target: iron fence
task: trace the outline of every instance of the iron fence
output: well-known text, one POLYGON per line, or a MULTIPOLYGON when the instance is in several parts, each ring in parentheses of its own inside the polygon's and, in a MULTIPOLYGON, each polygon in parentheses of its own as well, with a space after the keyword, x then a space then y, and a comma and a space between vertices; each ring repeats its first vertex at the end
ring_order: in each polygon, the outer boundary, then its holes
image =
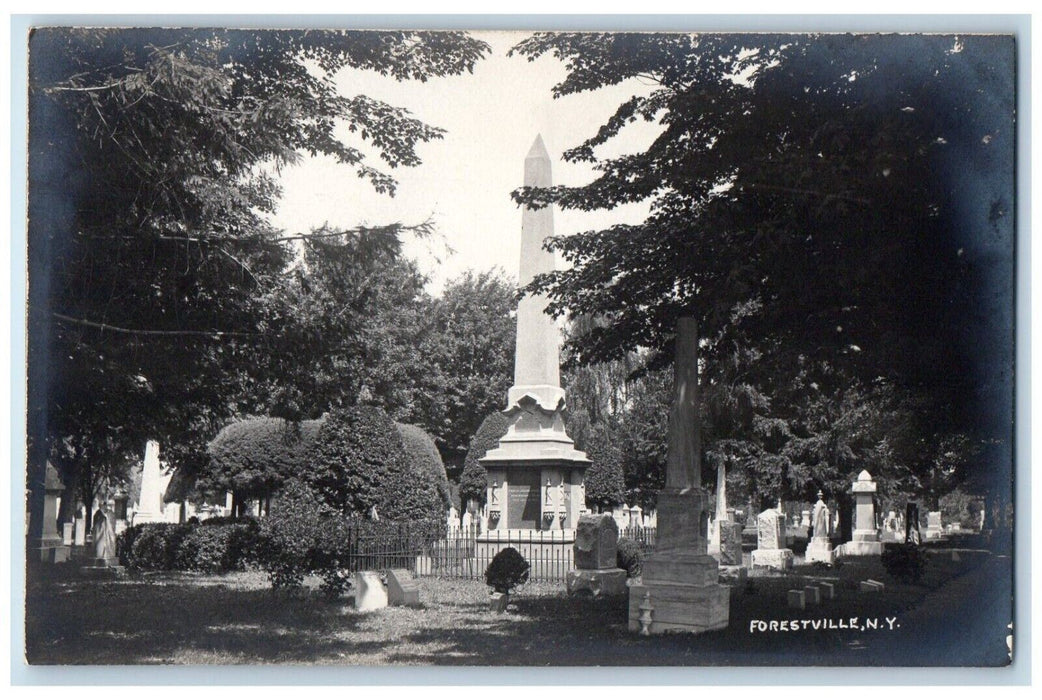
MULTIPOLYGON (((419 576, 482 580, 486 569, 498 552, 508 547, 516 548, 529 563, 531 581, 564 582, 569 571, 574 568, 574 538, 559 530, 512 530, 481 532, 476 526, 467 529, 446 527, 440 532, 433 532, 428 528, 412 528, 409 523, 402 523, 392 532, 384 532, 378 538, 355 533, 347 544, 344 564, 352 571, 396 569, 406 569, 419 576)), ((646 555, 654 549, 655 528, 628 527, 620 530, 619 536, 634 540, 646 555)))

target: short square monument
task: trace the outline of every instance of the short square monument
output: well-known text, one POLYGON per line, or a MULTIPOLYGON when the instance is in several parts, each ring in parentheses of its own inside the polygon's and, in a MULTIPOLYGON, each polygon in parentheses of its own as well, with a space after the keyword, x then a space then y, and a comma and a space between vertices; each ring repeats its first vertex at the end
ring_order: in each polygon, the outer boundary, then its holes
POLYGON ((574 561, 576 568, 567 574, 567 592, 572 595, 585 593, 595 597, 603 595, 619 595, 626 592, 627 572, 616 566, 617 556, 618 527, 612 515, 606 514, 581 516, 577 525, 574 548, 574 561))
POLYGON ((855 499, 855 519, 852 540, 842 545, 841 556, 878 556, 882 554, 883 546, 876 526, 875 511, 873 499, 877 489, 876 484, 867 470, 863 470, 853 484, 852 489, 855 499))
POLYGON ((751 564, 753 568, 770 568, 784 571, 792 568, 793 562, 793 551, 785 546, 785 522, 784 517, 777 509, 768 509, 759 514, 757 521, 757 549, 752 552, 751 564))

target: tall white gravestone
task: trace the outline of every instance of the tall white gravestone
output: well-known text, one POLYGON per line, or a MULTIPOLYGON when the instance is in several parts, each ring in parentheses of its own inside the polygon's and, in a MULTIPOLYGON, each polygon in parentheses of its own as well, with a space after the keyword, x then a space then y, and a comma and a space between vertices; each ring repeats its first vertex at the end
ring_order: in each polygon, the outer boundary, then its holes
POLYGON ((146 444, 139 501, 133 519, 134 524, 163 521, 162 484, 161 486, 162 477, 159 458, 159 443, 151 439, 146 444))
MULTIPOLYGON (((518 304, 514 383, 508 392, 506 414, 509 422, 508 430, 495 449, 489 451, 480 461, 488 473, 489 536, 494 539, 497 532, 524 530, 556 531, 562 540, 569 539, 569 548, 579 516, 585 509, 582 496, 583 477, 589 461, 584 453, 575 449, 564 424, 565 392, 560 385, 559 357, 560 333, 554 320, 545 313, 548 299, 541 295, 525 295, 518 304)), ((546 238, 553 235, 553 207, 536 209, 525 205, 522 215, 522 232, 519 282, 527 285, 535 276, 555 269, 554 254, 542 248, 546 238)), ((551 162, 541 137, 537 137, 524 161, 524 185, 531 187, 551 186, 551 162)))
POLYGON ((762 567, 783 570, 791 569, 793 562, 793 551, 786 547, 785 520, 784 515, 776 509, 768 509, 759 514, 757 521, 757 549, 752 552, 751 563, 753 567, 762 567))

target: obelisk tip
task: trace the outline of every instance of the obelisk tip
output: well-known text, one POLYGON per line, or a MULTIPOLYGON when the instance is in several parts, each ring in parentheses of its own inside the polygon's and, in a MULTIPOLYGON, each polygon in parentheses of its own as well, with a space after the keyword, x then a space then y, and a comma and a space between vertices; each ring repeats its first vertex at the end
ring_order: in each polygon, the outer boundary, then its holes
POLYGON ((549 156, 540 133, 536 138, 531 147, 525 159, 542 159, 549 160, 549 156))

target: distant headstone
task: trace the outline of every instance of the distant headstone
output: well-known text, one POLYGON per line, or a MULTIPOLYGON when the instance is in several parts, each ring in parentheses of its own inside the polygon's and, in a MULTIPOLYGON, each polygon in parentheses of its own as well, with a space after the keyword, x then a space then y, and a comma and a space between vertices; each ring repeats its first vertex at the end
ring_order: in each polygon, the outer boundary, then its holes
POLYGON ((720 542, 717 555, 719 563, 724 566, 740 566, 742 562, 742 526, 738 523, 727 520, 719 522, 718 526, 720 542))
POLYGON ((470 532, 473 526, 473 517, 470 511, 466 511, 463 515, 462 520, 462 528, 464 532, 470 532))
POLYGON ((74 544, 74 537, 75 523, 63 523, 63 545, 70 546, 74 544))
POLYGON ((392 605, 402 605, 412 607, 420 607, 419 592, 419 585, 408 570, 402 569, 392 569, 387 571, 387 590, 388 602, 392 605))
POLYGON ((104 566, 117 565, 118 561, 116 557, 115 540, 115 519, 113 514, 100 507, 96 512, 93 521, 92 535, 96 564, 104 566))
POLYGON ((788 590, 787 596, 788 608, 805 609, 806 605, 805 592, 802 590, 794 590, 788 590))
POLYGON ((805 599, 806 604, 811 605, 816 605, 821 603, 821 590, 815 585, 808 585, 804 587, 805 599))
POLYGON ((835 588, 833 583, 829 582, 817 582, 817 586, 821 592, 823 600, 824 599, 830 600, 835 598, 835 588))
POLYGON ((944 533, 944 529, 941 511, 930 511, 927 515, 927 529, 925 535, 926 539, 930 540, 943 538, 944 533))
POLYGON ((781 513, 774 509, 769 509, 759 514, 757 518, 757 549, 752 552, 752 566, 786 570, 792 568, 793 560, 792 550, 785 547, 784 519, 781 513))
POLYGON ((83 546, 86 542, 86 521, 84 517, 77 517, 75 520, 74 543, 77 546, 83 546))
POLYGON ((876 525, 874 499, 878 487, 867 470, 862 470, 851 489, 855 500, 855 519, 852 540, 842 545, 842 556, 878 556, 882 554, 883 547, 876 525))
POLYGON ((801 518, 799 526, 805 528, 811 528, 811 511, 807 510, 803 510, 801 513, 801 518))
POLYGON ((884 583, 870 579, 863 581, 859 583, 859 590, 862 592, 882 592, 885 588, 884 583))
POLYGON ((373 571, 363 571, 355 573, 354 578, 355 597, 354 606, 357 611, 370 611, 385 608, 388 604, 388 596, 378 573, 373 571))

